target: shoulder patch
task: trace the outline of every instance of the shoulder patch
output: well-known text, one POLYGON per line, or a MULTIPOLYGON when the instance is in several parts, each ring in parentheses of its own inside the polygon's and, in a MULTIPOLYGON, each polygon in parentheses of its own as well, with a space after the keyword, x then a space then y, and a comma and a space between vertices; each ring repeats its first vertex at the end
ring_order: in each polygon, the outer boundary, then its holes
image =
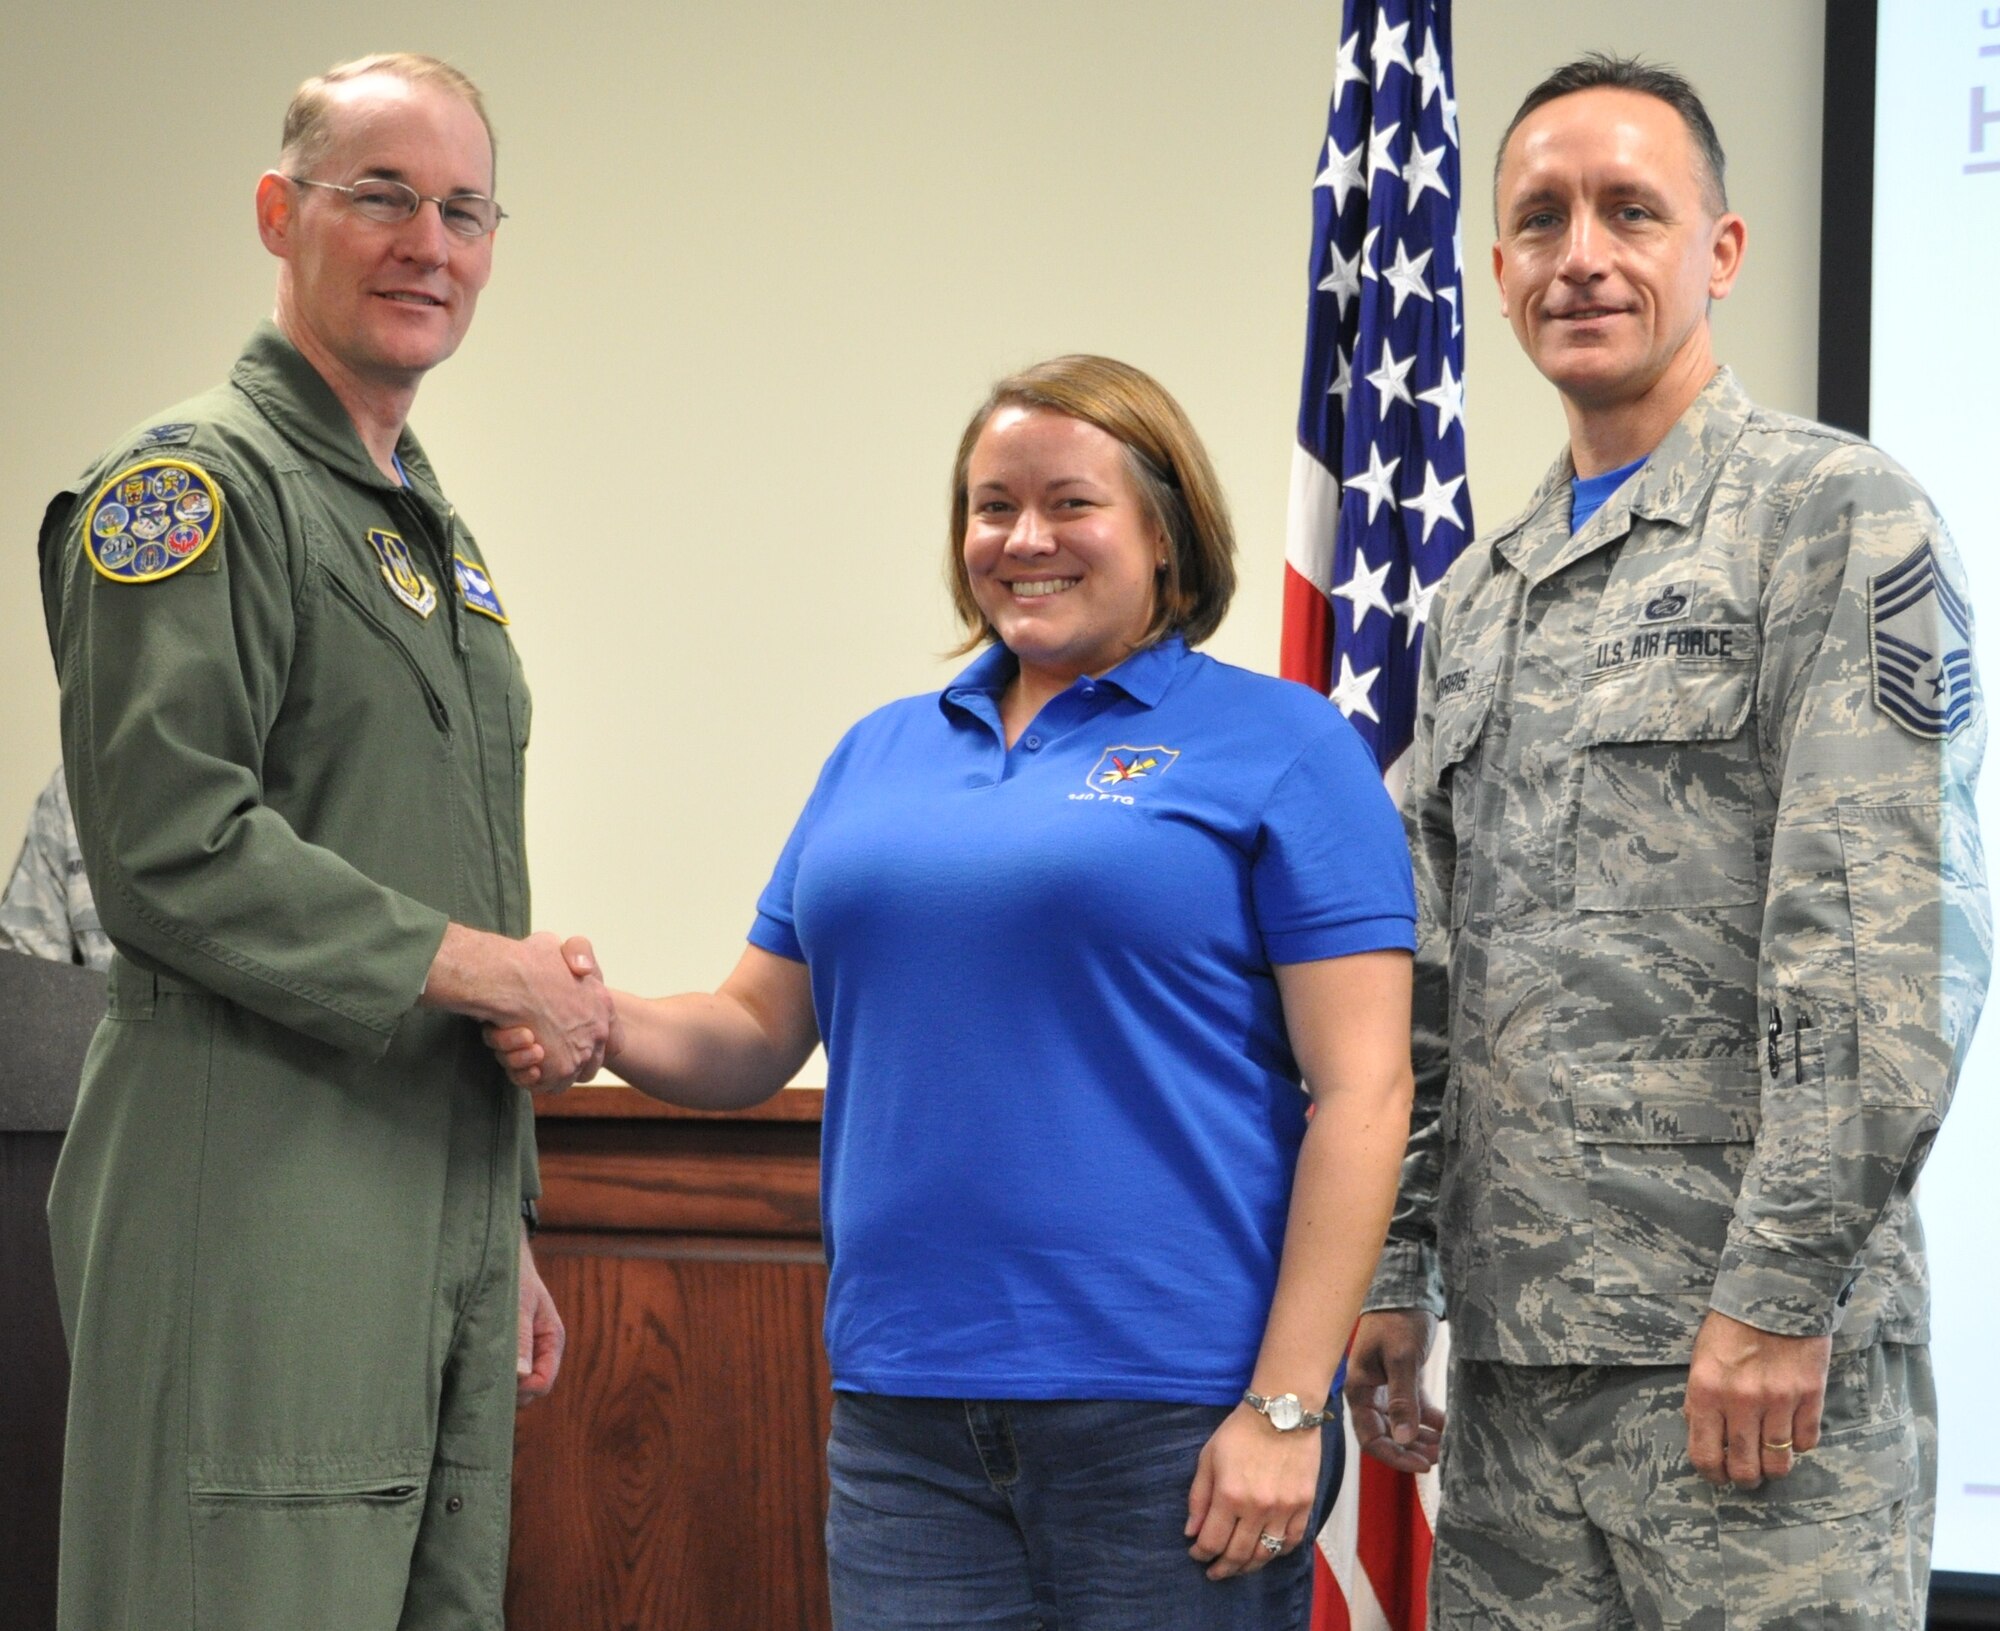
POLYGON ((480 565, 461 556, 454 556, 454 572, 463 603, 470 609, 481 613, 503 624, 510 621, 485 569, 480 565))
POLYGON ((85 547, 97 572, 114 583, 129 584, 155 581, 179 572, 199 558, 220 534, 223 508, 221 490, 204 469, 183 459, 153 459, 126 467, 104 484, 89 503, 85 524, 85 547))
POLYGON ((1973 718, 1974 701, 1970 616, 1964 600, 1944 576, 1928 539, 1900 562, 1869 580, 1869 615, 1872 692, 1876 707, 1913 735, 1930 740, 1950 739, 1973 718))

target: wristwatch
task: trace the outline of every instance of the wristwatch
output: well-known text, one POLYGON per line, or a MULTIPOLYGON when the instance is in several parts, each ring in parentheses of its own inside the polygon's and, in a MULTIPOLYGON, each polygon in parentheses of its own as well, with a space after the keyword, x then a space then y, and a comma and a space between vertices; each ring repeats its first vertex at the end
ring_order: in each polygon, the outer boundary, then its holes
POLYGON ((1295 1394, 1289 1392, 1267 1397, 1246 1389, 1242 1401, 1267 1418, 1273 1427, 1280 1432, 1290 1432, 1322 1426, 1329 1418, 1328 1410, 1306 1411, 1295 1394))

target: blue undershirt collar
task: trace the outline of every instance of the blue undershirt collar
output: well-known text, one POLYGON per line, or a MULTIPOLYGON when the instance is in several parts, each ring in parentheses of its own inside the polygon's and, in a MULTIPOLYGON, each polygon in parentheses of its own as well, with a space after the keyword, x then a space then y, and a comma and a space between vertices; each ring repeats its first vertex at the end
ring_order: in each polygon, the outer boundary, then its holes
POLYGON ((1572 501, 1570 523, 1570 532, 1572 536, 1582 529, 1624 483, 1647 462, 1649 454, 1622 466, 1594 477, 1573 477, 1571 481, 1572 501))

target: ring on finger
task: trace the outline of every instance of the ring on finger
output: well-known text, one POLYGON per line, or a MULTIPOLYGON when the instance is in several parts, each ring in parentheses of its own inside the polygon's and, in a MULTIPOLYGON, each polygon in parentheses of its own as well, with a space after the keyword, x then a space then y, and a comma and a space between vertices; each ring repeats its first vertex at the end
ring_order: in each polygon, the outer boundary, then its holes
POLYGON ((1794 1441, 1791 1437, 1781 1441, 1763 1441, 1762 1447, 1765 1451, 1775 1453, 1791 1453, 1794 1447, 1794 1441))
POLYGON ((1284 1540, 1267 1532, 1259 1532, 1258 1543, 1269 1555, 1276 1556, 1284 1550, 1284 1540))

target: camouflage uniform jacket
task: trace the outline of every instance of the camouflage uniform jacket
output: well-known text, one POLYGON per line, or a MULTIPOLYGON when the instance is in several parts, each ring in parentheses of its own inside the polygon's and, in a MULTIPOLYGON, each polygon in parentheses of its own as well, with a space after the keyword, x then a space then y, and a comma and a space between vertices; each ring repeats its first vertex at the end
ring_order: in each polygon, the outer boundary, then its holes
POLYGON ((37 799, 18 861, 0 900, 0 947, 47 960, 80 964, 102 972, 109 969, 113 948, 102 928, 80 850, 62 771, 59 766, 37 799))
POLYGON ((1397 1211, 1369 1304, 1449 1313, 1455 1354, 1522 1364, 1682 1363, 1709 1308, 1777 1333, 1835 1335, 1837 1348, 1927 1339, 1928 1283, 1911 1189, 1946 1107, 1984 995, 1991 931, 1972 796, 1986 731, 1956 550, 1922 490, 1878 450, 1839 431, 1758 409, 1722 370, 1627 484, 1573 537, 1568 530, 1570 459, 1558 460, 1521 516, 1468 551, 1448 577, 1431 614, 1405 807, 1419 893, 1416 1113, 1397 1211))

